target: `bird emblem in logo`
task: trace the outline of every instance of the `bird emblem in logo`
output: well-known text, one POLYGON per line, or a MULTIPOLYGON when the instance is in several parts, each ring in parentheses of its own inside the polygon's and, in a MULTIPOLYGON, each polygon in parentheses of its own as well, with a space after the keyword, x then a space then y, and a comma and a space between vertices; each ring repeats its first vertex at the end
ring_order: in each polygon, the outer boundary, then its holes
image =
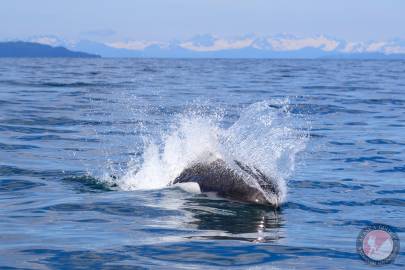
POLYGON ((387 225, 381 224, 374 224, 363 229, 360 233, 357 240, 357 250, 361 257, 368 263, 377 265, 384 264, 392 263, 397 255, 399 251, 399 239, 397 235, 391 227, 387 225))

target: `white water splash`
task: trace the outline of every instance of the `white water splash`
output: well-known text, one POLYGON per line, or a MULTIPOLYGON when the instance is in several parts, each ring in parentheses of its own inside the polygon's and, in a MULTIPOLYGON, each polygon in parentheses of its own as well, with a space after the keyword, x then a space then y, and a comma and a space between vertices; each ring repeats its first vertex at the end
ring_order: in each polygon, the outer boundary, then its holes
MULTIPOLYGON (((167 187, 185 168, 196 162, 209 162, 219 159, 223 159, 232 168, 236 171, 241 170, 235 166, 233 161, 237 160, 249 166, 255 167, 276 180, 281 193, 276 202, 281 202, 285 199, 286 191, 286 180, 294 170, 296 155, 305 148, 308 137, 305 121, 288 112, 288 101, 272 101, 259 102, 251 105, 241 112, 239 120, 227 129, 220 127, 221 116, 217 114, 209 115, 199 112, 184 113, 178 117, 168 133, 164 135, 161 145, 151 141, 147 142, 142 161, 130 162, 126 173, 119 179, 114 182, 123 190, 148 189, 155 189, 167 187)), ((253 178, 245 177, 247 184, 262 189, 253 178)), ((274 198, 264 192, 268 200, 273 202, 274 198)))

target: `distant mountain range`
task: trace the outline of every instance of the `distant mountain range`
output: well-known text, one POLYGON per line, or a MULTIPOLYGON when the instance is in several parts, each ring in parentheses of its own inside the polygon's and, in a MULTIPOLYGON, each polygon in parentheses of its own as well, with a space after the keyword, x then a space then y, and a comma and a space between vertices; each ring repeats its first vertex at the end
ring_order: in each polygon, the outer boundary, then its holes
POLYGON ((351 42, 322 35, 311 37, 298 37, 291 35, 281 34, 283 35, 268 36, 248 35, 231 38, 225 38, 212 35, 199 35, 190 39, 181 41, 177 40, 169 42, 137 40, 117 41, 104 42, 87 40, 67 41, 55 36, 42 36, 30 37, 26 41, 55 46, 64 46, 70 50, 79 51, 104 57, 132 57, 139 58, 143 57, 160 58, 287 58, 310 59, 324 58, 341 59, 405 59, 405 41, 400 39, 385 41, 351 42))
MULTIPOLYGON (((405 41, 400 40, 360 42, 350 42, 321 35, 313 37, 299 37, 283 34, 284 35, 268 36, 248 35, 232 38, 226 38, 210 35, 199 35, 187 40, 166 42, 154 41, 128 41, 108 42, 104 43, 85 40, 67 43, 70 47, 80 51, 96 53, 106 57, 156 57, 179 58, 285 58, 320 58, 375 59, 405 59, 405 41)), ((56 43, 61 40, 53 39, 56 43)))
POLYGON ((78 52, 69 50, 63 47, 51 47, 53 46, 37 43, 16 41, 18 42, 0 42, 0 57, 64 57, 85 58, 89 58, 100 57, 100 56, 83 52, 78 52))

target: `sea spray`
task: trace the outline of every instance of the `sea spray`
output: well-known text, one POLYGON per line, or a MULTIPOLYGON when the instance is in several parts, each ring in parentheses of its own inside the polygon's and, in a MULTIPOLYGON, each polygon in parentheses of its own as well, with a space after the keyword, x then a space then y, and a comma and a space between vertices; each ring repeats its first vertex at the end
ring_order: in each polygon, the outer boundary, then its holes
MULTIPOLYGON (((169 130, 161 136, 161 144, 150 138, 145 138, 145 149, 141 160, 132 161, 128 163, 128 168, 124 175, 113 181, 119 188, 125 190, 148 189, 156 189, 166 187, 186 168, 196 162, 208 163, 221 158, 236 172, 241 174, 245 173, 236 166, 234 161, 238 160, 251 167, 257 168, 276 181, 281 192, 278 198, 273 198, 263 190, 269 201, 281 202, 285 199, 287 191, 286 180, 294 170, 297 154, 305 148, 308 137, 307 123, 300 115, 290 113, 290 106, 288 100, 272 100, 254 103, 242 110, 238 120, 228 128, 220 127, 224 115, 220 113, 212 114, 197 110, 189 110, 177 116, 169 130)), ((257 188, 261 189, 257 182, 252 178, 245 175, 246 183, 257 188)))
POLYGON ((276 198, 262 189, 256 179, 250 177, 236 166, 231 167, 237 172, 242 174, 244 180, 250 185, 255 187, 263 192, 269 201, 278 204, 284 201, 287 193, 286 180, 292 173, 295 168, 297 154, 305 149, 308 138, 308 122, 300 115, 290 113, 290 106, 288 100, 273 100, 259 102, 252 104, 242 111, 238 120, 229 128, 223 131, 222 141, 221 144, 225 158, 231 166, 235 164, 230 160, 237 160, 250 167, 258 169, 266 175, 272 178, 280 191, 280 195, 276 198))

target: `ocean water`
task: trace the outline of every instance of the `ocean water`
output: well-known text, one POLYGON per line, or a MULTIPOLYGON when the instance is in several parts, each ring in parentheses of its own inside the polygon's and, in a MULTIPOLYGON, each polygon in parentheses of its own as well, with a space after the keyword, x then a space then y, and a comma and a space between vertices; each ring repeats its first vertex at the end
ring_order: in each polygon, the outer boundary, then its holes
MULTIPOLYGON (((217 269, 371 269, 356 252, 356 239, 361 229, 373 223, 383 223, 394 227, 401 240, 405 239, 405 61, 288 60, 186 60, 125 59, 1 59, 0 64, 0 269, 217 269), (212 159, 237 160, 257 166, 275 179, 284 193, 277 200, 282 204, 279 209, 224 199, 210 194, 196 194, 167 186, 191 161, 212 159)), ((404 248, 400 252, 393 264, 387 265, 382 269, 405 269, 404 248)))

